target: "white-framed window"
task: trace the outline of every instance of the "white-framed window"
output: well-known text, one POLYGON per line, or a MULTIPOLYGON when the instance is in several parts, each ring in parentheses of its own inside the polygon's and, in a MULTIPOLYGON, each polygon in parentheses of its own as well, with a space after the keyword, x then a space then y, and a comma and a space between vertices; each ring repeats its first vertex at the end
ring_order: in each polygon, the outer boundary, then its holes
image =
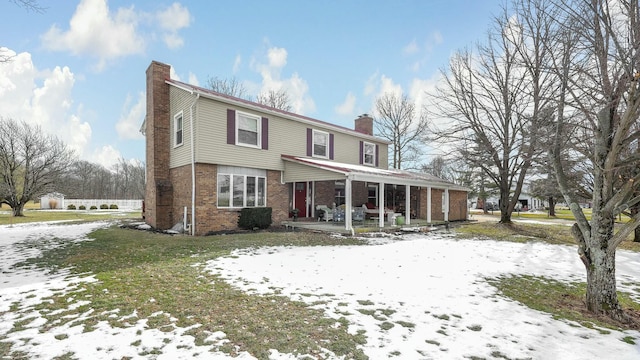
POLYGON ((329 158, 329 134, 325 132, 317 130, 313 130, 313 156, 316 157, 329 158))
POLYGON ((174 134, 174 148, 183 144, 183 113, 182 111, 180 112, 174 116, 173 124, 174 134))
POLYGON ((373 166, 375 166, 375 155, 376 157, 375 148, 375 144, 366 142, 364 142, 363 145, 363 164, 373 166))
POLYGON ((236 114, 236 144, 239 145, 261 148, 261 117, 254 115, 237 111, 236 114))
POLYGON ((217 185, 217 207, 222 208, 262 207, 266 206, 266 170, 226 166, 219 166, 218 170, 217 185))
POLYGON ((339 206, 345 204, 346 193, 345 192, 345 182, 343 181, 335 181, 335 198, 334 198, 336 206, 339 206))
POLYGON ((377 205, 378 199, 378 185, 376 184, 368 184, 367 187, 368 196, 367 197, 367 202, 373 205, 377 205))

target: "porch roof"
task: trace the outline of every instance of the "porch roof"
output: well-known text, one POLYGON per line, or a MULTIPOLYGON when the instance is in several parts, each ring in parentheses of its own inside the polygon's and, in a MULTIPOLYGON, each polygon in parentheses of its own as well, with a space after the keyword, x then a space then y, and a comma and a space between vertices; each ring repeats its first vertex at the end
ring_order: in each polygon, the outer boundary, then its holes
POLYGON ((396 169, 382 169, 363 165, 359 165, 335 162, 335 161, 303 157, 298 157, 284 154, 280 156, 285 162, 285 169, 284 180, 288 182, 299 181, 330 180, 334 180, 349 179, 355 181, 359 181, 412 186, 431 187, 445 189, 465 191, 468 193, 469 189, 429 174, 412 172, 396 169), (302 167, 306 171, 296 171, 302 167), (296 164, 293 166, 287 166, 287 164, 296 164))

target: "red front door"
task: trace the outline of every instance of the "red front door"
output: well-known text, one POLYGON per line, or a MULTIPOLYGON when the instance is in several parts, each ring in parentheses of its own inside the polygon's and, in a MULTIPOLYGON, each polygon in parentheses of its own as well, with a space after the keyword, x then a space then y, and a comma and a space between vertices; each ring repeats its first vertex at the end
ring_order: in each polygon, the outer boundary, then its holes
POLYGON ((294 208, 298 209, 298 217, 307 217, 306 211, 307 189, 307 182, 295 182, 294 201, 294 208))

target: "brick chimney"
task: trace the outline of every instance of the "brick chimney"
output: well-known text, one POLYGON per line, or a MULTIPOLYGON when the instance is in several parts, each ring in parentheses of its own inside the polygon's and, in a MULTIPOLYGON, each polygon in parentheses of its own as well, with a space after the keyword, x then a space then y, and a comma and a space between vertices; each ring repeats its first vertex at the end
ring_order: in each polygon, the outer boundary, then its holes
POLYGON ((373 135, 373 119, 370 115, 366 114, 362 114, 356 119, 355 120, 355 131, 369 135, 373 135))
POLYGON ((169 175, 170 147, 170 134, 171 128, 169 98, 169 85, 164 82, 170 78, 170 66, 153 60, 146 71, 146 116, 145 125, 146 147, 146 175, 145 198, 145 221, 154 228, 165 229, 171 228, 173 195, 173 190, 169 175))

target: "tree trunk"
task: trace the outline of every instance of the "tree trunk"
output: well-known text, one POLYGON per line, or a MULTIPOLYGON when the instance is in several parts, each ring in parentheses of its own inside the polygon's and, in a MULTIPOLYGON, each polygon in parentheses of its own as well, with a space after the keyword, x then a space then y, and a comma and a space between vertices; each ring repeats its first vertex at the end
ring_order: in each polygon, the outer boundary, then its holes
POLYGON ((12 208, 12 213, 14 217, 20 217, 24 216, 23 211, 24 207, 24 203, 21 202, 16 205, 16 206, 12 208))
POLYGON ((549 215, 550 217, 554 217, 556 216, 555 211, 555 200, 553 196, 551 196, 548 198, 549 204, 549 215))
POLYGON ((604 314, 614 319, 624 322, 628 320, 619 304, 616 289, 615 266, 615 253, 609 253, 605 250, 601 249, 594 250, 593 248, 589 258, 589 262, 585 263, 587 274, 587 288, 586 297, 587 309, 592 312, 598 314, 604 314))

